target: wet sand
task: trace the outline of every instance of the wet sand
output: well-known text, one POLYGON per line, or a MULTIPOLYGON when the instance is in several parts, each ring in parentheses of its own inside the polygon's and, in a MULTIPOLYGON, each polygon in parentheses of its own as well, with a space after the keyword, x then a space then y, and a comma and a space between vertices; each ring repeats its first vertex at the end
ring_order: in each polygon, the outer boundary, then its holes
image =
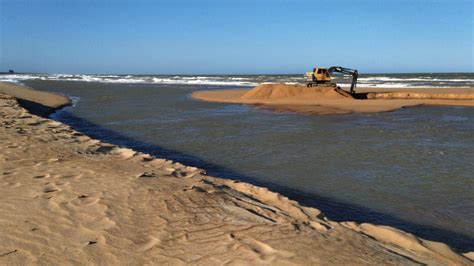
MULTIPOLYGON (((16 98, 0 93, 0 213, 0 264, 65 264, 143 264, 147 263, 248 264, 372 264, 471 264, 474 253, 459 254, 444 244, 425 240, 391 227, 349 222, 338 223, 328 220, 318 209, 305 207, 281 195, 250 184, 208 176, 205 171, 92 139, 61 123, 31 114, 19 105, 16 98)), ((61 106, 61 99, 53 100, 40 92, 36 92, 49 99, 48 106, 61 106)))
POLYGON ((192 97, 197 99, 214 102, 237 103, 254 105, 279 111, 289 111, 313 114, 331 114, 364 113, 384 112, 391 111, 406 107, 425 105, 458 106, 474 107, 474 88, 435 88, 405 89, 401 88, 389 89, 358 88, 356 98, 344 93, 339 93, 330 86, 324 86, 309 88, 303 86, 279 84, 264 84, 251 89, 198 91, 193 93, 192 97))

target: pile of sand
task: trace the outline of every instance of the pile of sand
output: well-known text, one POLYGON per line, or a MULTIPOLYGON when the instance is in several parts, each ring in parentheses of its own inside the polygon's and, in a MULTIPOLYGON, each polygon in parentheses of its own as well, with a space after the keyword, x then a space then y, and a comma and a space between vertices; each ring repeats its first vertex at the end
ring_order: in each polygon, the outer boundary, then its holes
POLYGON ((279 84, 262 84, 252 89, 241 96, 241 99, 252 100, 271 100, 293 98, 318 99, 342 99, 347 97, 339 93, 335 90, 335 86, 330 85, 324 86, 320 86, 316 88, 297 85, 279 84))

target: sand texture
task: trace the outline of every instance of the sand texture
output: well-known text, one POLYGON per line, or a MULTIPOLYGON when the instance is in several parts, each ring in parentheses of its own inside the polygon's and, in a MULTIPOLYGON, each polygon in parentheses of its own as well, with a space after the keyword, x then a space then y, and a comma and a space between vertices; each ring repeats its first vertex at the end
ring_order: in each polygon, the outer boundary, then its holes
POLYGON ((423 89, 378 89, 358 88, 355 97, 343 91, 337 91, 334 86, 322 86, 309 88, 299 85, 275 84, 263 84, 249 90, 242 89, 201 91, 194 92, 192 96, 197 99, 208 101, 232 103, 239 103, 255 105, 279 111, 289 111, 313 114, 328 114, 365 113, 382 112, 391 111, 406 107, 425 105, 460 106, 474 107, 474 88, 470 89, 461 88, 423 89))
POLYGON ((15 98, 0 93, 0 265, 23 264, 45 264, 49 265, 80 264, 120 265, 167 264, 294 264, 407 265, 424 263, 436 265, 468 265, 474 263, 467 257, 473 254, 458 254, 443 244, 424 240, 395 228, 350 222, 337 223, 329 220, 317 209, 300 206, 297 202, 263 188, 240 182, 207 176, 203 170, 94 140, 59 122, 33 115, 20 106, 15 98))

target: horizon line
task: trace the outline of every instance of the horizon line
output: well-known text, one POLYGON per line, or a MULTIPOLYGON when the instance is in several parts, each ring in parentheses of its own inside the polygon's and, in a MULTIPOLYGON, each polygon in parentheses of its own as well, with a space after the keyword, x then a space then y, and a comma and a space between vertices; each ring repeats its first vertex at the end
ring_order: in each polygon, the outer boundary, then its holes
MULTIPOLYGON (((94 73, 79 73, 65 72, 61 73, 47 72, 16 72, 11 73, 7 71, 5 72, 0 71, 0 74, 25 74, 48 75, 115 75, 124 76, 128 75, 141 76, 173 76, 171 75, 180 76, 243 76, 254 76, 265 75, 269 76, 284 75, 304 75, 304 71, 303 73, 139 73, 141 74, 133 73, 106 73, 102 72, 94 73)), ((366 75, 394 74, 474 74, 474 71, 444 72, 436 72, 430 71, 432 72, 359 72, 359 74, 366 75)))

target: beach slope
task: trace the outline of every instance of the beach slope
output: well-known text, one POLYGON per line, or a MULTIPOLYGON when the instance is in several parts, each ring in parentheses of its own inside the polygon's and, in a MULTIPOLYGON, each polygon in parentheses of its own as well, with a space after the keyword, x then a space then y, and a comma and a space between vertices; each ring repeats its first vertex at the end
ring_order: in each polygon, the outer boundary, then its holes
POLYGON ((328 220, 318 209, 305 207, 281 195, 263 188, 240 182, 208 176, 203 170, 95 140, 61 123, 34 115, 19 105, 16 98, 0 93, 0 253, 0 264, 142 264, 185 263, 208 264, 333 264, 383 265, 439 264, 472 265, 472 253, 458 254, 445 244, 425 240, 391 227, 349 222, 338 223, 328 220))
POLYGON ((21 106, 27 108, 31 113, 42 116, 47 116, 52 113, 57 109, 66 106, 70 104, 69 98, 65 96, 43 91, 38 91, 26 86, 21 86, 11 83, 4 82, 0 82, 0 93, 6 94, 15 97, 21 106))

